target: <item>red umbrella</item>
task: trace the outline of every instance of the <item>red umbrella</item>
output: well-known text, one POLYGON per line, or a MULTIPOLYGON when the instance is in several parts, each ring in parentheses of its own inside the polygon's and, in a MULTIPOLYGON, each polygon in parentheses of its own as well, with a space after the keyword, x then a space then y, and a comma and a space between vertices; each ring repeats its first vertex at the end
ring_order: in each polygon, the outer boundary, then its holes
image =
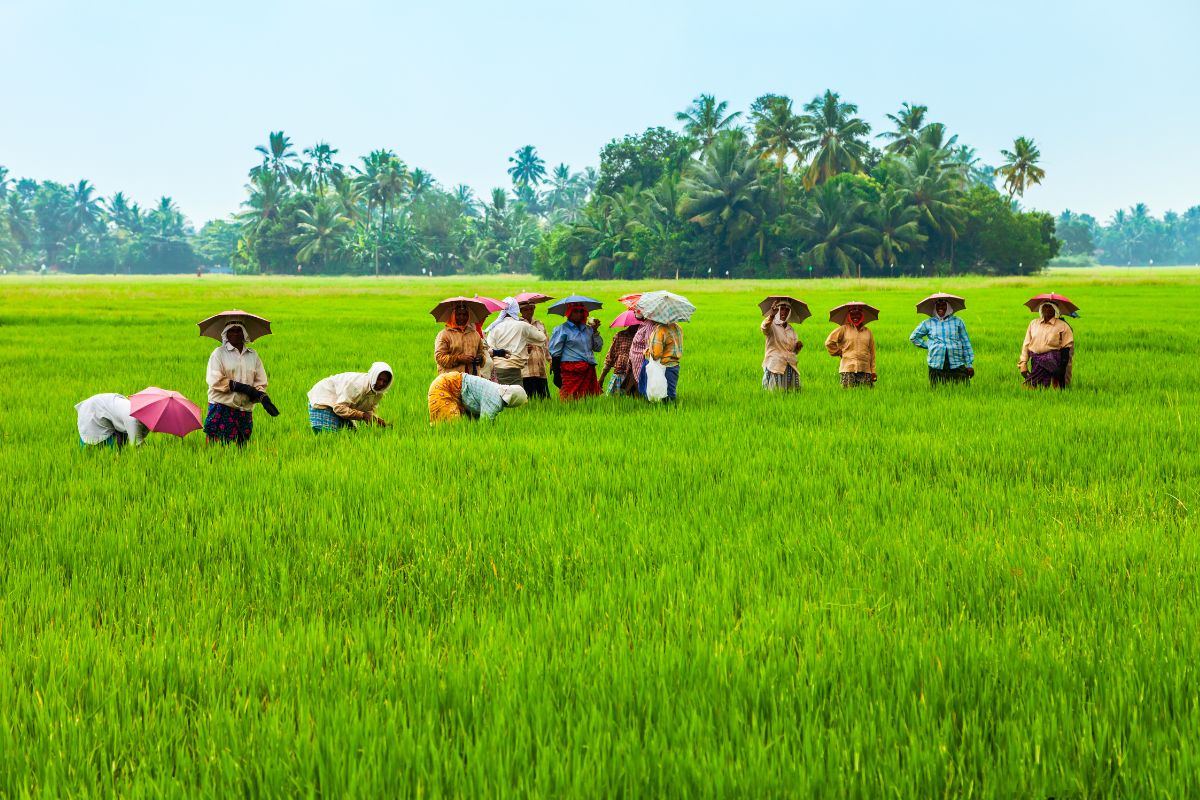
POLYGON ((519 303, 528 303, 539 304, 554 299, 553 297, 537 292, 523 292, 514 296, 514 299, 519 303))
POLYGON ((878 319, 879 315, 879 310, 863 302, 852 301, 841 305, 831 310, 829 317, 830 321, 836 324, 841 325, 846 323, 848 311, 855 306, 862 308, 864 317, 864 324, 878 319))
POLYGON ((636 304, 638 300, 642 297, 642 292, 627 294, 619 298, 619 302, 623 304, 627 308, 632 310, 636 304))
POLYGON ((193 431, 203 427, 201 411, 198 407, 180 393, 155 387, 150 387, 130 396, 131 415, 146 425, 150 431, 167 433, 182 437, 193 431))
POLYGON ((439 302, 430 313, 437 321, 445 323, 450 320, 457 306, 461 304, 466 306, 469 314, 469 320, 470 324, 476 324, 485 319, 490 313, 484 303, 477 299, 460 296, 455 296, 439 302))
POLYGON ((642 320, 638 319, 632 309, 621 313, 610 325, 610 328, 622 328, 636 326, 641 324, 642 320))
POLYGON ((1023 304, 1031 310, 1036 313, 1040 310, 1040 306, 1047 301, 1056 304, 1063 315, 1070 315, 1078 312, 1078 308, 1073 302, 1063 295, 1054 293, 1038 294, 1023 304))
POLYGON ((505 308, 505 304, 500 301, 493 298, 477 295, 476 294, 474 299, 482 303, 487 309, 490 314, 505 308))

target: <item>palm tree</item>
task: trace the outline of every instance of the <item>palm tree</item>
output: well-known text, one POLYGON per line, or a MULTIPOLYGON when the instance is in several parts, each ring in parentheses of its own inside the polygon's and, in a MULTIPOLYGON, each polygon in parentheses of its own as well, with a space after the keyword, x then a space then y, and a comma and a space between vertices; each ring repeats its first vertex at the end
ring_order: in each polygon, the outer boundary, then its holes
POLYGON ((468 217, 475 218, 479 217, 478 202, 472 188, 465 184, 458 184, 452 189, 452 194, 461 207, 463 215, 468 217))
POLYGON ((6 167, 0 166, 0 201, 4 200, 7 194, 10 182, 9 171, 6 167))
POLYGON ((157 206, 147 214, 147 221, 152 228, 155 236, 164 239, 177 239, 183 237, 185 230, 186 220, 171 197, 163 196, 157 206))
POLYGON ((946 138, 947 130, 944 124, 939 122, 932 122, 921 129, 917 138, 917 146, 923 145, 931 147, 936 150, 943 150, 949 154, 956 145, 958 138, 957 134, 946 138))
POLYGON ((278 218, 286 195, 285 183, 273 172, 266 169, 252 174, 247 188, 248 198, 243 204, 246 210, 239 215, 245 229, 249 232, 257 233, 269 222, 278 218))
POLYGON ((689 109, 676 113, 676 120, 684 124, 684 131, 699 142, 702 149, 711 145, 718 133, 731 128, 741 112, 726 114, 729 102, 725 101, 716 102, 714 95, 702 94, 694 99, 689 109))
POLYGON ((692 163, 681 184, 678 214, 689 221, 712 230, 725 247, 728 260, 726 268, 732 270, 735 266, 735 245, 749 235, 753 226, 761 220, 762 210, 758 200, 759 191, 758 160, 750 151, 743 137, 737 131, 725 131, 705 150, 701 159, 692 163))
POLYGON ((360 184, 352 178, 343 174, 337 173, 333 182, 334 194, 338 207, 339 213, 355 226, 364 220, 362 211, 365 205, 365 196, 360 184))
POLYGON ((297 259, 300 263, 307 263, 316 258, 323 264, 341 249, 343 234, 350 224, 349 220, 339 212, 334 202, 323 197, 318 199, 312 210, 300 209, 297 213, 297 233, 290 240, 291 244, 298 246, 297 259))
POLYGON ((765 95, 755 100, 751 108, 751 119, 754 125, 755 149, 762 158, 773 158, 778 169, 778 184, 779 202, 782 203, 787 156, 794 155, 798 161, 801 157, 801 148, 805 135, 805 129, 799 117, 793 113, 791 99, 783 96, 765 95))
POLYGON ((810 189, 839 173, 861 171, 863 160, 869 155, 869 148, 864 139, 870 132, 870 124, 855 116, 859 108, 854 104, 840 102, 839 95, 827 90, 823 96, 815 98, 804 107, 805 114, 800 117, 807 133, 801 148, 805 155, 813 155, 805 177, 805 186, 810 189))
POLYGON ((1005 177, 1004 184, 1011 200, 1015 194, 1023 197, 1024 192, 1029 186, 1040 184, 1046 173, 1037 164, 1040 159, 1040 152, 1031 138, 1019 137, 1014 141, 1013 150, 1001 150, 1001 154, 1005 159, 1005 164, 997 169, 996 173, 1005 177))
POLYGON ((967 145, 960 145, 951 151, 949 158, 949 163, 959 170, 965 182, 972 185, 983 185, 994 188, 994 168, 981 163, 975 148, 967 145))
POLYGON ((544 160, 539 157, 533 145, 526 145, 516 151, 508 160, 511 165, 507 170, 515 187, 524 184, 531 187, 539 186, 546 174, 544 160))
POLYGON ((407 166, 389 150, 381 149, 373 151, 361 159, 363 163, 362 167, 354 167, 368 204, 368 219, 373 221, 373 209, 381 208, 381 218, 375 228, 374 257, 376 278, 380 275, 379 244, 387 225, 388 212, 393 202, 402 197, 410 183, 407 166))
POLYGON ((876 138, 891 140, 885 147, 885 151, 901 155, 907 155, 913 151, 919 142, 919 134, 925 124, 924 120, 928 110, 927 106, 921 105, 915 105, 905 102, 897 114, 888 114, 887 117, 895 126, 897 130, 881 132, 876 138))
POLYGON ((921 233, 919 223, 920 211, 913 206, 906 191, 890 185, 882 194, 878 203, 870 207, 867 212, 867 221, 878 235, 878 241, 872 253, 876 265, 883 269, 889 269, 894 266, 898 254, 917 248, 929 238, 921 233))
POLYGON ((341 169, 341 165, 335 163, 333 158, 339 151, 333 148, 326 142, 318 142, 313 146, 304 150, 304 154, 311 159, 311 169, 314 185, 318 194, 322 194, 330 183, 330 178, 333 171, 341 169))
POLYGON ((122 192, 118 192, 107 202, 107 209, 109 218, 117 228, 134 234, 141 230, 143 221, 140 207, 135 203, 130 203, 122 192))
POLYGON ((409 198, 416 199, 426 192, 433 188, 435 183, 432 174, 420 168, 414 168, 409 175, 409 198))
POLYGON ((860 276, 862 264, 871 263, 871 254, 878 241, 878 234, 869 226, 862 222, 866 203, 848 196, 838 185, 825 184, 815 191, 808 211, 797 228, 798 234, 810 245, 804 254, 813 264, 826 270, 840 272, 843 277, 860 276))
POLYGON ((101 218, 102 205, 100 199, 95 197, 95 188, 85 179, 70 186, 72 198, 69 220, 71 230, 74 232, 94 230, 101 218))
POLYGON ((263 164, 252 169, 252 174, 257 171, 269 171, 275 174, 277 178, 284 179, 289 178, 289 170, 294 164, 297 157, 290 139, 283 131, 269 133, 269 142, 267 146, 258 145, 254 149, 263 156, 263 164))
POLYGON ((903 165, 900 182, 909 194, 909 202, 917 209, 919 218, 951 243, 950 263, 953 267, 953 249, 963 223, 963 210, 959 202, 961 195, 958 169, 947 167, 944 158, 945 154, 926 145, 921 145, 903 165))

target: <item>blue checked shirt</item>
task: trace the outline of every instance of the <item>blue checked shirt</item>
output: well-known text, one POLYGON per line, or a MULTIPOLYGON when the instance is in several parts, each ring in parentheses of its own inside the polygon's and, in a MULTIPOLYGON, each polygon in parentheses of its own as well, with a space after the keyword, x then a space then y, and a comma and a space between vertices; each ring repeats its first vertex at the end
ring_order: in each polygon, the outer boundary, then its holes
POLYGON ((928 353, 927 363, 930 368, 944 369, 948 355, 950 369, 973 366, 973 349, 964 324, 956 315, 952 314, 944 318, 930 317, 920 323, 910 336, 910 340, 915 346, 926 349, 928 353))

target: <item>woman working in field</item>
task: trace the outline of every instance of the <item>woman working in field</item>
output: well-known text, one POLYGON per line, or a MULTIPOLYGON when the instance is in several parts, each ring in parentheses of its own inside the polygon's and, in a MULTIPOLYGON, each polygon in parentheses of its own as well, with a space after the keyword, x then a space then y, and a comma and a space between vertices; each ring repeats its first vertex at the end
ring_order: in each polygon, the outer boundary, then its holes
POLYGON ((840 358, 839 369, 842 388, 863 387, 873 388, 877 379, 874 341, 872 332, 866 327, 868 310, 873 312, 873 318, 877 318, 878 311, 863 303, 848 303, 833 310, 830 315, 831 321, 841 324, 829 335, 825 343, 828 352, 831 356, 840 358))
POLYGON ((1033 387, 1061 389, 1069 385, 1074 346, 1073 329, 1062 319, 1059 306, 1052 302, 1042 302, 1039 307, 1039 317, 1029 324, 1022 346, 1018 367, 1026 385, 1033 387))
POLYGON ((645 350, 655 326, 653 322, 644 319, 643 313, 635 308, 634 315, 640 322, 630 343, 628 361, 633 384, 632 389, 635 395, 642 396, 644 392, 641 375, 641 369, 645 356, 645 350))
POLYGON ((493 419, 506 408, 519 407, 527 402, 527 396, 522 386, 497 384, 473 375, 454 372, 448 372, 436 377, 430 386, 428 394, 428 406, 431 425, 464 417, 475 419, 493 419))
POLYGON ((549 361, 547 346, 547 335, 545 326, 541 321, 534 318, 536 304, 532 302, 523 302, 518 305, 522 319, 538 331, 543 337, 541 344, 530 343, 527 348, 526 363, 522 370, 522 384, 529 398, 537 397, 548 398, 547 365, 549 361))
POLYGON ((435 340, 435 359, 439 375, 450 372, 478 374, 488 360, 483 339, 470 320, 470 312, 465 304, 460 303, 435 340))
POLYGON ((255 405, 261 403, 270 416, 276 416, 278 412, 266 392, 268 381, 264 366, 256 351, 246 346, 246 329, 241 323, 233 322, 224 327, 221 334, 221 344, 212 352, 207 366, 208 406, 204 429, 207 440, 212 443, 245 445, 250 440, 253 429, 252 413, 255 405))
POLYGON ((387 427, 387 423, 375 415, 375 409, 392 382, 393 376, 390 366, 384 362, 375 362, 367 373, 347 372, 327 377, 313 386, 308 393, 310 426, 315 434, 332 431, 355 430, 358 422, 387 427))
POLYGON ((630 349, 636 333, 641 327, 641 323, 625 327, 614 336, 604 363, 604 369, 599 381, 606 395, 628 395, 636 393, 637 381, 632 375, 633 371, 630 360, 630 349), (612 376, 611 380, 607 380, 611 371, 612 376))
POLYGON ((598 332, 600 321, 594 318, 589 326, 587 307, 581 303, 571 303, 566 310, 567 321, 555 328, 548 349, 561 381, 559 397, 563 401, 597 395, 601 393, 596 373, 596 360, 594 354, 603 349, 603 339, 598 332))
POLYGON ((90 446, 124 447, 131 439, 135 446, 140 446, 149 432, 147 426, 131 415, 131 402, 126 396, 116 393, 106 393, 92 396, 76 405, 78 430, 81 447, 90 446))
POLYGON ((643 397, 647 392, 646 384, 647 364, 650 359, 660 363, 665 369, 667 392, 664 402, 673 404, 676 400, 676 393, 683 347, 682 329, 678 323, 654 323, 646 347, 643 360, 640 365, 639 387, 643 397))
POLYGON ((957 316, 953 303, 963 304, 962 298, 934 295, 918 304, 918 310, 929 314, 928 318, 920 323, 910 336, 911 344, 927 350, 927 366, 930 385, 934 387, 946 383, 966 383, 974 377, 973 359, 974 353, 964 322, 957 316))
POLYGON ((803 346, 790 322, 792 307, 789 302, 778 302, 773 305, 760 326, 765 338, 765 351, 763 365, 762 387, 767 390, 798 391, 802 388, 797 369, 797 355, 803 346))
POLYGON ((494 360, 494 370, 496 381, 501 384, 523 386, 524 370, 528 362, 530 347, 546 345, 546 334, 522 319, 519 305, 514 298, 508 297, 504 299, 505 307, 496 321, 487 330, 486 343, 494 360))

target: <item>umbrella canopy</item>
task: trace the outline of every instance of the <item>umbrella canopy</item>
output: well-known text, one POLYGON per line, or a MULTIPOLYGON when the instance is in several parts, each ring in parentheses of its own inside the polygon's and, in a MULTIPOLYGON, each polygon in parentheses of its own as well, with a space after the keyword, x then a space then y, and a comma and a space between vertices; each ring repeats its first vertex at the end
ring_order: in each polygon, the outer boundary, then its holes
POLYGON ((149 387, 129 397, 132 416, 145 424, 150 431, 166 433, 182 437, 193 431, 203 427, 202 416, 199 408, 180 393, 155 387, 149 387))
POLYGON ((757 305, 764 316, 777 304, 785 304, 790 306, 791 310, 789 318, 789 322, 801 323, 812 315, 806 303, 789 296, 769 296, 757 305))
POLYGON ((663 324, 668 324, 683 321, 689 321, 696 308, 685 297, 666 291, 653 291, 642 295, 635 305, 636 309, 641 311, 644 318, 663 324))
POLYGON ((1032 311, 1036 313, 1040 310, 1040 306, 1046 302, 1051 302, 1058 306, 1062 314, 1069 316, 1073 316, 1077 314, 1078 308, 1073 302, 1063 295, 1054 293, 1046 293, 1034 296, 1024 304, 1032 311))
POLYGON ((523 292, 514 296, 514 299, 519 303, 526 303, 539 304, 553 299, 553 297, 537 292, 523 292))
POLYGON ((589 297, 578 295, 571 295, 560 300, 553 305, 549 307, 548 312, 565 316, 567 307, 574 304, 583 304, 589 312, 603 308, 602 302, 589 297))
POLYGON ((271 323, 266 319, 239 309, 234 309, 221 312, 197 323, 201 335, 220 341, 222 331, 228 324, 236 322, 241 324, 245 329, 247 340, 251 342, 261 337, 271 333, 271 323))
POLYGON ((443 300, 429 312, 438 321, 444 323, 448 322, 459 305, 465 305, 469 314, 469 324, 477 324, 485 320, 490 313, 485 305, 479 300, 462 296, 457 296, 443 300))
POLYGON ((489 314, 501 310, 505 308, 505 304, 502 302, 493 298, 478 295, 474 295, 474 299, 480 302, 486 307, 489 314))
POLYGON ((623 304, 628 309, 632 310, 635 306, 638 300, 642 297, 642 293, 633 293, 627 294, 619 298, 619 302, 623 304))
POLYGON ((965 299, 961 297, 945 293, 934 293, 920 301, 916 306, 916 312, 933 317, 936 315, 934 307, 937 301, 942 300, 948 304, 952 312, 956 313, 965 309, 965 299))
POLYGON ((610 324, 610 328, 622 328, 636 326, 640 325, 643 320, 639 320, 632 310, 628 310, 623 312, 610 324))
POLYGON ((836 324, 841 325, 846 323, 847 315, 850 309, 857 306, 863 308, 864 318, 864 324, 868 322, 874 321, 879 318, 879 310, 868 304, 856 301, 852 301, 841 305, 830 311, 829 320, 836 324))

